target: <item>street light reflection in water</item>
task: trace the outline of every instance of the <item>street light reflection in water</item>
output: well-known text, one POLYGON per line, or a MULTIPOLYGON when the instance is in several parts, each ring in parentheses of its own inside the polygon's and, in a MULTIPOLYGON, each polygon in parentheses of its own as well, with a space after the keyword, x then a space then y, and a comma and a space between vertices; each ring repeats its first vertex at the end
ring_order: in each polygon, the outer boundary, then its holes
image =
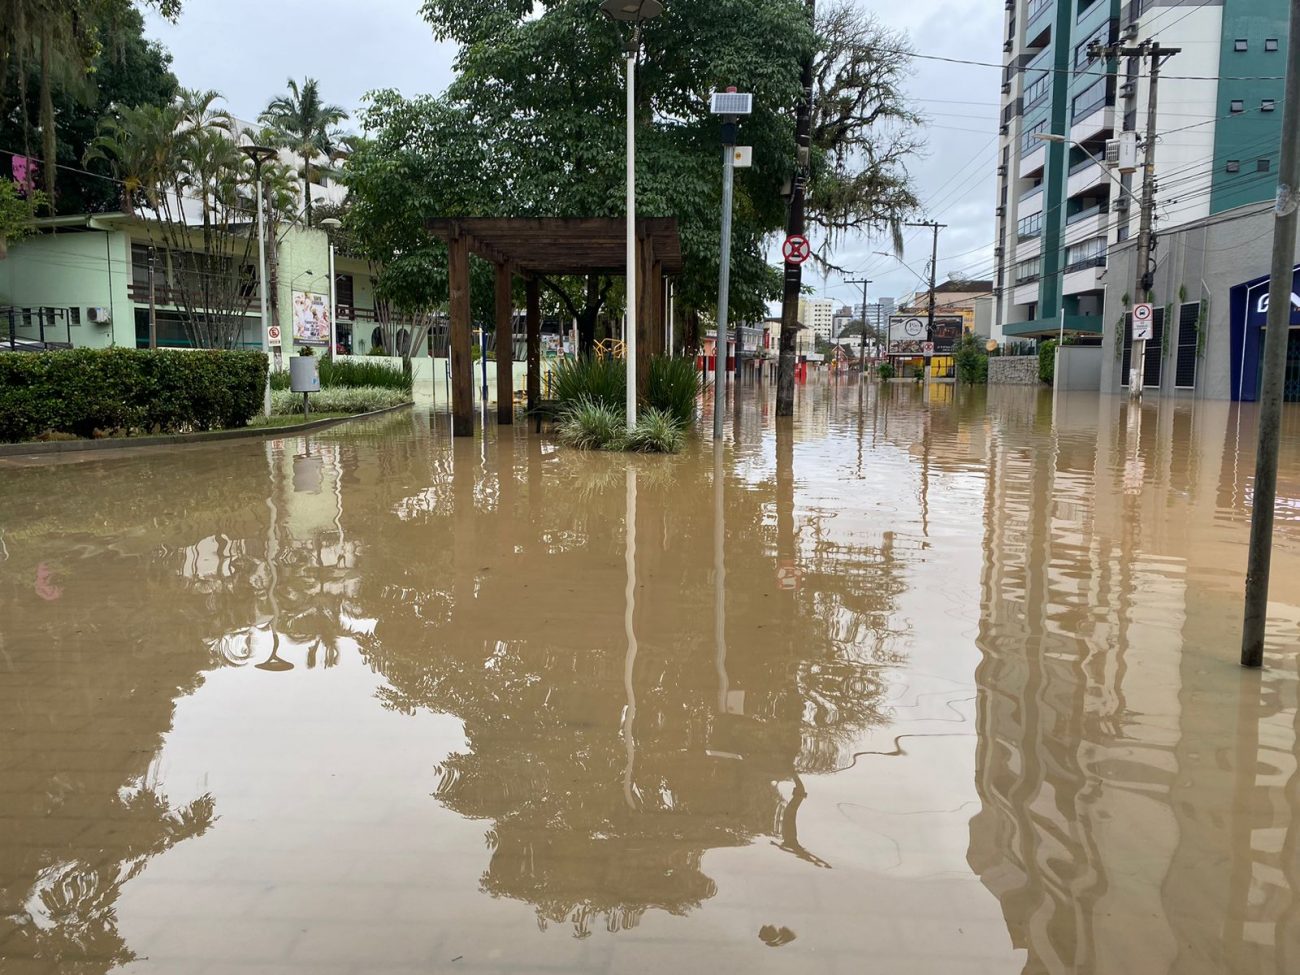
POLYGON ((311 437, 0 470, 8 499, 0 524, 0 962, 42 972, 187 971, 272 965, 305 971, 478 969, 600 971, 670 965, 692 970, 920 971, 1281 972, 1300 958, 1300 790, 1296 726, 1300 551, 1300 416, 1285 443, 1270 655, 1262 674, 1234 667, 1247 524, 1252 416, 1227 405, 1043 397, 1034 391, 811 384, 803 388, 796 421, 775 420, 764 387, 743 387, 728 442, 696 442, 677 458, 573 453, 520 426, 453 443, 444 418, 420 411, 346 425, 311 437))

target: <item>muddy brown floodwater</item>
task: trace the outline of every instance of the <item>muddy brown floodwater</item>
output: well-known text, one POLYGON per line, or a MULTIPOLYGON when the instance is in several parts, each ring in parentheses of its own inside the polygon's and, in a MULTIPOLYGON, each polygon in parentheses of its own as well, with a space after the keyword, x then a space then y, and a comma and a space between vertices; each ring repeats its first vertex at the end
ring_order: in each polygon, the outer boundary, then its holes
POLYGON ((803 387, 795 424, 778 428, 762 391, 746 388, 719 455, 700 437, 678 458, 609 456, 563 450, 522 426, 452 443, 446 416, 418 410, 299 437, 0 467, 0 974, 34 973, 801 972, 1300 973, 1300 767, 1297 763, 1297 651, 1300 647, 1300 413, 1287 413, 1266 669, 1237 668, 1255 416, 1230 404, 1150 401, 1130 415, 1123 399, 997 390, 833 387, 803 387))

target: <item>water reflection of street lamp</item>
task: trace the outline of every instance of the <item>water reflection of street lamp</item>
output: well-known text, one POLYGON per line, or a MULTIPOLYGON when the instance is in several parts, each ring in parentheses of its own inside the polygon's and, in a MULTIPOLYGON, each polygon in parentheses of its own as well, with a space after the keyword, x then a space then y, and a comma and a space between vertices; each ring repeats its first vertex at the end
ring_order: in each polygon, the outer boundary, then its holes
POLYGON ((269 417, 271 412, 270 368, 270 350, 268 330, 268 303, 264 207, 262 173, 263 165, 278 154, 276 149, 264 146, 248 145, 240 147, 242 152, 249 157, 254 166, 257 203, 258 265, 260 307, 260 325, 262 350, 268 361, 267 379, 264 391, 264 415, 269 417))
POLYGON ((626 333, 625 341, 626 395, 626 418, 629 431, 635 427, 637 399, 636 376, 636 280, 635 261, 636 255, 635 232, 636 209, 635 198, 635 64, 640 41, 640 23, 658 16, 664 10, 660 0, 603 0, 599 8, 610 19, 633 23, 633 32, 626 49, 626 333))

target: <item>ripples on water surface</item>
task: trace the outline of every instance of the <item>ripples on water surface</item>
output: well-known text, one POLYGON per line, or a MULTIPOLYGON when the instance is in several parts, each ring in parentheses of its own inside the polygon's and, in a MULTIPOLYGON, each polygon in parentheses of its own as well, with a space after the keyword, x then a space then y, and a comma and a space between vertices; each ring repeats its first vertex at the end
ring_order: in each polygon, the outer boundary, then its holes
POLYGON ((1300 972, 1300 773, 1297 766, 1297 648, 1300 643, 1300 416, 1291 413, 1283 455, 1268 667, 1260 674, 1236 669, 1253 453, 1253 414, 1222 403, 1149 403, 1130 417, 1122 400, 1079 395, 1056 403, 1033 390, 865 389, 808 385, 793 426, 777 429, 762 390, 746 388, 719 462, 706 439, 675 459, 561 451, 523 427, 452 444, 445 417, 418 410, 308 436, 0 469, 0 972, 752 972, 1300 972))

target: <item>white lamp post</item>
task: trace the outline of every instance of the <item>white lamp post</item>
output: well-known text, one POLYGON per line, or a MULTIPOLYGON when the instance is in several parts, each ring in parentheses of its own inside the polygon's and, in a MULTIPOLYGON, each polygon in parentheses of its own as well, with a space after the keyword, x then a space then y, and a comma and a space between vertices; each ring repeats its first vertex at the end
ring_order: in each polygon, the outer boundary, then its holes
MULTIPOLYGON (((329 243, 328 264, 329 285, 328 289, 330 337, 329 355, 332 359, 337 354, 336 322, 337 309, 336 292, 335 248, 332 238, 329 243)), ((330 217, 321 220, 318 225, 331 231, 342 227, 342 223, 337 218, 330 217)))
POLYGON ((265 222, 262 177, 262 166, 270 159, 277 155, 277 150, 265 146, 249 145, 240 148, 251 160, 255 169, 255 189, 257 197, 257 225, 259 262, 258 269, 259 285, 261 345, 268 364, 267 380, 264 392, 264 415, 269 417, 271 413, 270 366, 270 350, 268 330, 268 301, 265 234, 265 222))
POLYGON ((635 228, 636 213, 635 196, 635 65, 640 37, 640 23, 658 16, 664 10, 660 0, 603 0, 599 8, 609 19, 630 22, 634 25, 626 56, 626 323, 625 352, 626 378, 626 409, 628 430, 634 429, 636 422, 637 393, 636 386, 636 251, 635 228))

